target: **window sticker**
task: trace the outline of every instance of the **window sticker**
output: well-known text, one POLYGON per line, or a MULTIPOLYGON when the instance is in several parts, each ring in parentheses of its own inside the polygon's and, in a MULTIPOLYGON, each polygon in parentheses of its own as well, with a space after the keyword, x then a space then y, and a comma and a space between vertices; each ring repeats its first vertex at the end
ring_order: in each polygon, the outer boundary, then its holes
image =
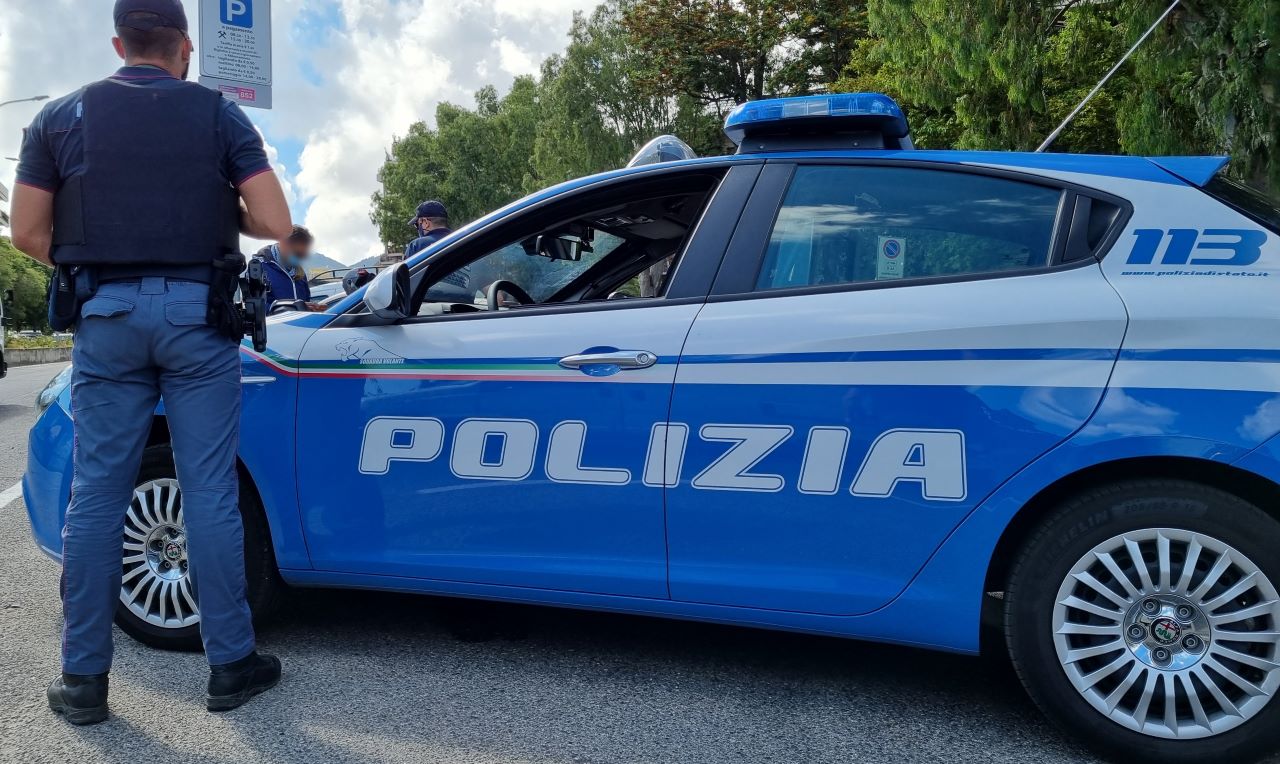
POLYGON ((900 237, 880 236, 878 240, 878 255, 876 275, 876 280, 902 279, 905 271, 906 249, 906 240, 900 237))

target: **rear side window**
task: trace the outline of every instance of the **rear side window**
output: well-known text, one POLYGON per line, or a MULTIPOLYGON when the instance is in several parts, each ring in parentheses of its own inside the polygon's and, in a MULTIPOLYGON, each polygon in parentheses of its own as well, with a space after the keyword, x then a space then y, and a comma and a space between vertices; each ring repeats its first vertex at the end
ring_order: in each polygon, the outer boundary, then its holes
POLYGON ((1217 176, 1205 186, 1205 191, 1209 194, 1274 232, 1280 233, 1280 204, 1256 190, 1225 177, 1217 176))
POLYGON ((755 289, 762 290, 986 274, 1023 270, 1047 265, 1062 194, 1060 190, 984 175, 923 169, 861 166, 799 166, 778 214, 755 289))

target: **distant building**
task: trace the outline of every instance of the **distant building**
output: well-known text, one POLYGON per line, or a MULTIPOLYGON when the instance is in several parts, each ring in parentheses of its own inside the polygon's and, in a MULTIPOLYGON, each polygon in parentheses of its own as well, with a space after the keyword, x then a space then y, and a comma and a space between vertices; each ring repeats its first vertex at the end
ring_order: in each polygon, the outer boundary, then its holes
POLYGON ((10 227, 10 218, 7 210, 7 204, 9 200, 9 189, 2 183, 0 183, 0 203, 4 203, 6 206, 5 208, 0 208, 0 227, 10 227))
POLYGON ((404 261, 405 257, 403 251, 388 251, 379 256, 377 267, 384 268, 395 263, 404 261))

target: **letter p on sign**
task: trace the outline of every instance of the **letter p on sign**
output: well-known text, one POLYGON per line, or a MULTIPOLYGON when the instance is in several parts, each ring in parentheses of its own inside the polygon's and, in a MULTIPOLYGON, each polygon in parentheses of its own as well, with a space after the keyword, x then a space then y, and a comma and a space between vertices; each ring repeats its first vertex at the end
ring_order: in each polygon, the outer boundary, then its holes
POLYGON ((253 28, 253 15, 252 0, 220 0, 222 7, 221 21, 225 24, 246 28, 253 28))

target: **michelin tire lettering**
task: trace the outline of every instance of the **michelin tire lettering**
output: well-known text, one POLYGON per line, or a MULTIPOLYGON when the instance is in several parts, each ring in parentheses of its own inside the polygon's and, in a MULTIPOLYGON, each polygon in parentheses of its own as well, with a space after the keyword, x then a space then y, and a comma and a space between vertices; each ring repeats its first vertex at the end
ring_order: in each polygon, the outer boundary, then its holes
MULTIPOLYGON (((967 473, 964 434, 957 430, 892 429, 878 436, 869 448, 847 492, 861 498, 890 498, 904 482, 917 484, 924 500, 958 502, 967 498, 967 473)), ((532 476, 542 436, 534 421, 514 419, 466 419, 456 426, 449 449, 448 468, 457 479, 522 481, 532 476)), ((797 433, 786 425, 716 424, 702 426, 697 435, 703 442, 728 444, 727 450, 694 473, 689 485, 701 490, 775 492, 786 489, 788 476, 754 469, 797 433)), ((387 475, 393 463, 432 463, 445 452, 445 426, 436 418, 377 417, 366 424, 357 470, 364 475, 387 475)), ((549 433, 543 467, 547 478, 556 483, 623 487, 633 482, 633 470, 625 466, 600 463, 589 456, 590 429, 586 421, 570 420, 556 424, 549 433)), ((845 427, 815 426, 801 434, 806 443, 802 462, 794 472, 795 488, 803 494, 830 495, 840 493, 851 434, 845 427)), ((677 487, 684 472, 691 427, 682 423, 658 423, 651 430, 641 482, 650 487, 677 487)))

